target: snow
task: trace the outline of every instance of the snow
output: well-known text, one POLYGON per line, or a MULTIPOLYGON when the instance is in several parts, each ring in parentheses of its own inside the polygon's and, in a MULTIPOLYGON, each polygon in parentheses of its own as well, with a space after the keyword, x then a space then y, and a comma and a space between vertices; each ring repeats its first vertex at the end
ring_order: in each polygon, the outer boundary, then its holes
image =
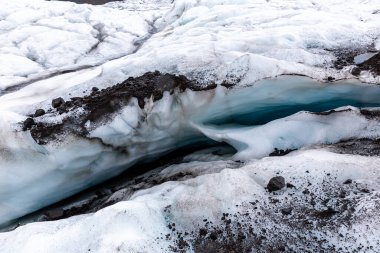
MULTIPOLYGON (((0 53, 22 58, 28 71, 12 68, 6 73, 0 73, 1 89, 34 80, 47 77, 62 70, 102 65, 104 76, 91 81, 103 85, 111 85, 128 77, 139 75, 148 71, 158 70, 185 75, 205 82, 209 81, 240 80, 241 84, 248 84, 261 79, 286 74, 302 74, 321 80, 329 76, 337 78, 352 78, 348 69, 338 70, 332 68, 335 59, 334 50, 347 49, 364 49, 374 44, 376 48, 380 30, 378 26, 380 19, 376 12, 380 7, 379 1, 367 1, 364 5, 361 0, 340 1, 293 1, 285 2, 278 0, 269 1, 259 0, 229 1, 222 0, 204 1, 179 0, 175 1, 130 1, 118 3, 110 3, 103 6, 77 5, 69 2, 33 0, 2 1, 0 29, 0 53), (106 80, 113 80, 110 84, 106 80)), ((362 76, 361 80, 371 82, 379 82, 378 78, 362 76)))
POLYGON ((316 3, 312 1, 294 1, 290 2, 276 1, 241 1, 237 2, 225 1, 176 1, 171 12, 157 21, 157 26, 161 31, 152 36, 137 53, 113 63, 122 68, 123 73, 131 75, 138 75, 148 70, 157 69, 173 73, 180 73, 203 81, 212 80, 221 81, 233 77, 234 80, 240 79, 242 84, 248 84, 261 79, 288 73, 301 74, 307 75, 320 80, 330 75, 339 78, 347 78, 351 75, 344 70, 338 71, 329 68, 336 57, 329 50, 344 48, 361 48, 371 44, 378 37, 379 31, 378 25, 379 21, 378 15, 371 14, 373 10, 378 8, 378 2, 372 1, 364 5, 359 1, 344 2, 340 1, 329 1, 316 3), (144 58, 156 60, 146 62, 144 58), (136 68, 136 64, 142 68, 136 68))
POLYGON ((300 112, 294 115, 284 118, 272 121, 267 124, 261 126, 245 127, 239 127, 235 126, 223 129, 202 127, 204 126, 197 127, 200 131, 210 138, 217 141, 222 141, 230 144, 239 151, 235 157, 238 159, 262 158, 270 154, 275 148, 283 150, 292 150, 297 149, 315 144, 330 144, 354 138, 364 138, 375 139, 380 138, 380 127, 377 121, 369 121, 361 116, 359 109, 349 107, 347 108, 338 108, 336 113, 323 117, 307 112, 300 112))
POLYGON ((76 69, 87 66, 99 65, 109 60, 124 56, 134 52, 138 46, 136 42, 149 35, 152 29, 151 25, 167 6, 164 1, 155 8, 137 10, 103 6, 77 5, 73 3, 60 1, 31 1, 19 0, 17 1, 1 1, 2 9, 0 13, 0 40, 1 66, 7 66, 6 71, 0 71, 1 89, 25 82, 31 81, 37 78, 42 78, 66 69, 76 69))
MULTIPOLYGON (((349 111, 323 116, 301 113, 282 119, 275 120, 274 116, 281 118, 299 110, 299 106, 316 110, 332 109, 338 106, 345 105, 350 101, 353 105, 368 106, 379 106, 380 87, 343 82, 334 86, 324 85, 307 78, 295 78, 283 77, 273 80, 264 80, 251 87, 239 88, 230 90, 220 86, 213 90, 196 92, 189 90, 171 95, 165 92, 162 99, 156 102, 148 101, 143 109, 139 107, 136 99, 132 99, 128 105, 110 119, 99 123, 87 122, 88 138, 82 138, 70 133, 64 133, 55 140, 45 145, 38 145, 32 138, 29 132, 14 131, 25 118, 22 114, 32 113, 35 111, 24 111, 53 95, 56 96, 86 79, 90 79, 101 74, 101 68, 97 67, 90 70, 82 70, 80 74, 71 73, 55 77, 57 88, 52 88, 48 79, 34 83, 16 92, 0 97, 1 149, 4 155, 0 155, 0 206, 0 223, 19 217, 71 195, 83 189, 117 175, 138 161, 151 159, 183 146, 192 145, 211 139, 227 141, 238 150, 237 159, 260 158, 269 154, 275 148, 298 148, 315 144, 335 142, 356 137, 378 137, 379 128, 377 119, 367 119, 354 108, 349 111), (229 123, 238 123, 245 120, 246 126, 231 128, 229 123), (222 122, 235 117, 237 122, 222 122), (254 126, 261 122, 270 122, 261 126, 254 126), (220 121, 218 129, 210 130, 220 121), (224 131, 222 139, 216 135, 224 131), (271 111, 272 119, 264 110, 271 111), (306 133, 301 136, 300 129, 306 133), (293 111, 286 111, 293 107, 293 111)), ((36 121, 60 123, 65 115, 47 114, 36 121)), ((81 113, 81 109, 70 113, 81 113)))
MULTIPOLYGON (((198 224, 205 218, 217 224, 222 213, 229 212, 242 211, 236 205, 246 202, 267 199, 271 195, 263 189, 268 180, 278 172, 298 187, 296 191, 286 190, 276 196, 280 200, 289 198, 304 187, 308 185, 308 181, 312 179, 314 192, 316 197, 323 195, 319 188, 325 179, 326 173, 331 173, 333 182, 340 184, 349 178, 373 186, 375 190, 379 190, 378 182, 379 178, 377 165, 380 161, 378 157, 368 157, 336 154, 323 150, 305 150, 284 157, 268 158, 249 162, 237 169, 222 169, 218 171, 212 171, 194 178, 178 182, 167 182, 152 188, 136 192, 129 200, 118 203, 92 214, 83 215, 52 222, 33 223, 19 228, 14 231, 0 234, 0 251, 5 253, 12 252, 85 252, 89 251, 94 252, 171 252, 170 244, 172 240, 164 240, 164 235, 171 233, 166 224, 175 223, 178 231, 198 231, 198 224), (171 207, 168 214, 167 207, 171 207)), ((376 252, 377 246, 376 241, 380 235, 377 216, 370 216, 371 206, 377 206, 376 191, 372 195, 359 197, 354 216, 362 219, 354 219, 349 230, 343 225, 337 225, 338 231, 345 234, 347 238, 354 238, 353 242, 339 239, 338 233, 330 233, 327 229, 320 231, 311 227, 308 233, 304 235, 311 240, 316 234, 322 240, 326 240, 321 247, 331 244, 344 249, 351 249, 363 243, 367 246, 373 246, 367 252, 376 252)), ((297 236, 298 230, 285 224, 279 224, 281 233, 287 233, 293 230, 292 235, 297 236)), ((271 231, 271 223, 256 225, 271 231)), ((209 166, 203 166, 205 170, 212 166, 213 162, 209 162, 209 166)), ((180 164, 176 171, 183 171, 180 164)), ((190 163, 187 168, 195 166, 190 163)), ((193 173, 200 173, 196 169, 193 173)), ((293 245, 290 240, 288 245, 293 245)), ((266 235, 271 237, 270 233, 266 235)))
MULTIPOLYGON (((330 76, 340 80, 354 78, 349 72, 352 66, 338 70, 333 67, 337 52, 344 50, 360 51, 373 45, 378 51, 380 32, 380 2, 376 0, 326 0, 322 1, 302 0, 289 1, 275 0, 217 0, 201 1, 185 0, 165 1, 151 0, 108 3, 103 6, 80 5, 59 1, 0 0, 0 127, 0 223, 4 223, 62 199, 92 185, 114 176, 142 159, 147 160, 185 145, 189 145, 212 138, 218 141, 226 141, 237 149, 236 159, 259 159, 238 170, 223 170, 225 161, 213 162, 214 168, 206 161, 195 161, 191 168, 182 165, 166 171, 193 169, 194 174, 209 168, 208 174, 181 182, 172 182, 138 193, 129 201, 120 203, 94 214, 81 216, 62 221, 28 225, 10 233, 0 234, 0 252, 72 252, 94 250, 98 252, 114 252, 118 247, 125 252, 149 251, 155 253, 156 237, 167 232, 163 208, 168 205, 175 206, 173 219, 181 221, 184 228, 192 228, 193 218, 222 212, 226 207, 250 198, 250 192, 262 197, 266 194, 263 187, 277 167, 281 168, 284 175, 289 177, 298 175, 308 168, 313 172, 309 177, 319 181, 318 168, 338 174, 338 181, 349 177, 364 181, 376 188, 378 157, 370 158, 332 154, 324 151, 305 151, 283 158, 263 158, 275 148, 303 148, 322 143, 331 143, 350 138, 366 137, 379 138, 379 121, 363 117, 354 106, 348 111, 323 116, 302 112, 290 116, 281 114, 277 120, 266 116, 261 109, 269 107, 274 110, 282 106, 305 106, 322 101, 336 101, 336 107, 353 103, 377 106, 379 94, 375 87, 347 83, 328 86, 316 82, 279 79, 282 86, 271 86, 272 81, 255 82, 285 74, 305 75, 321 81, 330 76), (226 81, 239 84, 230 91, 220 86, 211 91, 175 93, 173 97, 166 93, 160 102, 147 101, 145 108, 139 108, 135 100, 108 121, 97 124, 89 121, 86 125, 92 138, 79 138, 68 133, 56 141, 44 146, 38 145, 28 132, 19 131, 21 122, 38 108, 49 109, 52 98, 82 96, 94 86, 103 89, 131 77, 155 70, 176 74, 183 74, 202 83, 226 81), (236 114, 239 121, 245 113, 258 117, 259 123, 248 122, 247 127, 226 125, 215 126, 215 122, 232 117, 236 114), (299 83, 305 83, 315 93, 303 93, 305 87, 299 83), (252 86, 244 94, 244 86, 252 86), (290 164, 300 166, 289 170, 290 164), (227 191, 214 191, 222 187, 227 191)), ((379 84, 379 77, 363 70, 358 80, 379 84)), ((46 116, 40 119, 45 122, 60 122, 65 115, 46 116)), ((378 238, 378 226, 372 226, 369 237, 378 238)), ((366 205, 374 204, 371 199, 362 199, 366 205)), ((364 231, 364 225, 357 223, 357 230, 364 231)), ((160 241, 159 246, 167 248, 168 242, 160 241)), ((199 158, 208 155, 194 155, 199 158)))

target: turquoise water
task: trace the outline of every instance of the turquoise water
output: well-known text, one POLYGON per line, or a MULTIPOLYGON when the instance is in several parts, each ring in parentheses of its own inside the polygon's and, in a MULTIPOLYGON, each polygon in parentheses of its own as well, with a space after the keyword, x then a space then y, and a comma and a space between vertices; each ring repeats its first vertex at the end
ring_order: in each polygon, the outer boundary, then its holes
POLYGON ((344 81, 333 83, 321 83, 306 77, 295 77, 283 76, 275 79, 261 81, 250 87, 241 88, 230 91, 228 95, 207 109, 199 120, 204 124, 213 124, 217 125, 224 124, 257 125, 261 125, 276 119, 285 117, 300 111, 320 112, 333 109, 344 106, 365 107, 380 107, 380 85, 371 85, 359 83, 358 81, 344 81))

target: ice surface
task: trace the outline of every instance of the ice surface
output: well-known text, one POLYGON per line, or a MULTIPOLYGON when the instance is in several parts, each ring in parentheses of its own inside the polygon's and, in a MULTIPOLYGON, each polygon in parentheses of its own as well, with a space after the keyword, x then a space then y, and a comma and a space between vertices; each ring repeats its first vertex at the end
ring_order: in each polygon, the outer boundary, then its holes
MULTIPOLYGON (((362 49, 373 45, 379 50, 380 1, 376 0, 283 1, 279 0, 223 0, 129 1, 121 3, 110 3, 103 6, 79 5, 69 2, 16 0, 12 1, 0 0, 0 91, 0 181, 0 224, 45 206, 117 174, 142 159, 150 159, 184 145, 189 145, 208 138, 228 142, 239 150, 235 158, 242 159, 265 156, 275 148, 298 148, 320 143, 329 143, 356 137, 379 137, 378 121, 360 115, 357 109, 328 115, 316 115, 304 112, 287 117, 281 109, 281 105, 329 109, 353 103, 378 106, 378 93, 368 86, 332 86, 321 92, 315 89, 315 95, 302 93, 302 85, 293 90, 290 82, 283 82, 289 89, 262 88, 251 93, 239 94, 237 87, 230 92, 219 86, 216 90, 196 93, 191 91, 173 97, 166 93, 160 102, 148 101, 145 108, 139 109, 134 100, 110 120, 100 125, 89 122, 86 126, 94 139, 82 138, 68 134, 45 146, 37 145, 28 132, 19 132, 21 122, 38 108, 49 109, 52 98, 81 96, 95 86, 101 89, 113 85, 129 77, 156 70, 185 75, 202 83, 227 81, 251 86, 255 81, 284 74, 299 74, 321 80, 331 76, 338 79, 352 78, 348 68, 338 70, 333 67, 336 51, 362 49), (268 107, 279 113, 278 120, 266 116, 262 108, 268 107), (329 105, 309 105, 310 101, 318 102, 324 94, 329 105), (244 128, 226 125, 231 123, 248 124, 244 128), (273 102, 273 96, 285 101, 273 102), (261 119, 255 123, 254 115, 261 119), (262 107, 254 107, 258 102, 262 107)), ((168 205, 174 205, 174 218, 181 217, 185 229, 193 223, 193 218, 222 212, 225 207, 247 199, 250 193, 265 194, 262 187, 276 168, 282 168, 285 175, 294 175, 309 167, 314 181, 321 175, 314 172, 321 167, 337 173, 339 180, 348 175, 370 183, 379 179, 375 170, 379 159, 337 155, 319 151, 308 151, 277 160, 265 159, 254 162, 242 170, 218 172, 223 162, 211 174, 181 183, 168 183, 135 195, 131 201, 118 204, 94 214, 52 223, 32 224, 8 234, 0 234, 0 252, 50 252, 72 252, 94 250, 101 252, 114 252, 118 248, 132 252, 156 249, 156 237, 167 232, 163 208, 168 205), (289 169, 288 164, 301 165, 297 168, 289 169), (255 167, 261 176, 254 175, 255 167), (220 187, 226 191, 214 191, 220 187)), ((364 70, 359 77, 363 82, 380 83, 379 78, 364 70)), ((42 117, 45 122, 60 122, 64 115, 42 117)), ((378 238, 378 226, 372 226, 368 238, 378 238)), ((211 167, 199 164, 193 171, 211 167)), ((364 204, 374 204, 372 199, 363 199, 364 204)), ((358 223, 356 229, 363 231, 364 225, 358 223)), ((163 249, 168 243, 161 241, 163 249)))
MULTIPOLYGON (((255 224, 254 229, 259 234, 261 229, 266 229, 266 235, 271 240, 290 233, 292 238, 302 236, 310 249, 319 249, 329 246, 337 250, 341 246, 341 252, 347 252, 362 245, 373 246, 364 252, 376 252, 378 246, 377 241, 380 235, 378 215, 374 209, 378 204, 379 177, 377 165, 380 161, 378 157, 368 157, 336 154, 321 150, 307 150, 283 157, 269 158, 250 162, 238 169, 226 169, 218 171, 210 171, 193 179, 177 182, 167 182, 158 186, 135 193, 129 200, 118 203, 94 213, 57 221, 30 224, 19 228, 12 232, 0 234, 0 251, 5 253, 18 252, 88 252, 172 252, 173 239, 165 239, 166 234, 171 234, 168 224, 175 223, 177 231, 198 232, 204 218, 218 226, 223 212, 235 214, 249 210, 244 203, 259 201, 259 209, 265 212, 259 217, 267 217, 266 222, 255 224), (272 224, 271 215, 276 215, 272 209, 273 203, 266 206, 260 206, 262 201, 272 197, 281 202, 295 201, 291 198, 306 187, 313 188, 315 199, 323 196, 322 186, 326 179, 326 174, 331 176, 332 183, 341 185, 347 178, 359 182, 364 182, 376 191, 366 196, 358 196, 349 230, 340 221, 332 231, 328 226, 321 230, 317 227, 310 226, 305 234, 299 235, 298 228, 287 225, 282 216, 279 224, 272 224), (297 186, 297 190, 287 190, 274 197, 263 189, 269 179, 278 172, 297 186), (344 234, 346 239, 339 237, 339 233, 344 234), (313 244, 316 239, 322 244, 313 244), (273 231, 272 225, 276 227, 277 232, 273 231), (312 180, 312 186, 307 184, 312 180)), ((203 164, 204 171, 212 167, 213 161, 208 164, 203 164)), ((285 244, 296 246, 297 241, 289 240, 285 244)), ((197 170, 193 170, 194 174, 202 174, 197 170)), ((297 208, 299 203, 295 202, 293 208, 297 208)), ((176 171, 183 170, 180 164, 176 171)), ((188 169, 195 166, 188 164, 188 169)), ((191 248, 188 252, 194 252, 191 248)))
POLYGON ((85 66, 99 65, 109 60, 133 53, 139 46, 138 40, 142 40, 152 32, 152 25, 155 19, 161 15, 163 11, 167 9, 168 3, 164 1, 149 8, 132 8, 126 9, 119 6, 112 7, 112 5, 107 6, 78 5, 70 2, 54 1, 31 1, 19 0, 10 2, 3 0, 1 4, 2 10, 0 14, 0 52, 1 56, 0 63, 2 67, 0 74, 1 89, 14 85, 45 77, 63 70, 72 69, 78 69, 85 66))
MULTIPOLYGON (((58 90, 49 90, 45 80, 30 85, 16 92, 0 97, 1 146, 0 169, 0 224, 47 205, 116 175, 142 159, 148 160, 181 147, 212 139, 228 142, 240 152, 235 156, 240 159, 260 158, 269 154, 275 148, 283 149, 304 147, 314 144, 335 142, 349 138, 360 137, 378 137, 379 128, 377 119, 367 119, 354 108, 350 111, 323 115, 300 113, 283 119, 275 120, 293 113, 303 107, 318 111, 330 109, 343 105, 370 106, 379 106, 380 87, 376 86, 342 83, 330 86, 305 78, 295 78, 283 77, 276 80, 266 80, 249 87, 230 90, 220 86, 213 90, 196 92, 188 90, 182 93, 165 93, 162 99, 156 102, 148 101, 142 110, 138 105, 136 99, 132 99, 129 104, 107 121, 98 123, 88 122, 86 125, 90 138, 84 138, 66 133, 46 145, 38 145, 32 138, 29 132, 13 131, 20 128, 19 122, 25 119, 24 110, 54 94, 58 95, 60 91, 67 89, 88 78, 99 75, 101 69, 83 70, 81 74, 71 73, 55 77, 61 84, 58 90), (231 123, 245 123, 249 125, 232 128, 231 123), (269 111, 273 118, 268 117, 265 110, 269 111), (265 124, 261 126, 251 126, 265 124)), ((60 122, 65 115, 53 115, 35 119, 44 122, 60 122)))
POLYGON ((365 54, 361 54, 355 57, 354 60, 355 64, 360 64, 364 62, 372 57, 378 53, 363 53, 365 54))
MULTIPOLYGON (((10 72, 0 72, 1 89, 47 77, 62 70, 73 70, 95 65, 102 65, 103 73, 102 77, 92 81, 102 86, 119 81, 153 70, 182 74, 203 81, 240 81, 243 85, 258 80, 283 74, 302 74, 321 80, 331 76, 338 78, 348 78, 352 77, 347 69, 337 70, 333 68, 334 52, 343 49, 355 50, 367 48, 373 44, 377 46, 380 18, 376 12, 380 7, 379 2, 375 0, 363 2, 359 0, 308 1, 255 0, 233 1, 220 0, 206 1, 179 0, 175 1, 129 1, 118 3, 110 3, 103 6, 79 5, 69 2, 45 1, 39 0, 31 2, 24 0, 7 1, 3 0, 0 15, 0 54, 5 54, 13 62, 15 57, 25 68, 10 68, 10 72)), ((362 75, 360 79, 372 82, 379 82, 378 78, 362 75)))
POLYGON ((301 112, 285 118, 276 120, 262 126, 246 127, 237 126, 227 127, 224 129, 199 126, 200 131, 212 139, 229 143, 239 151, 235 158, 244 160, 252 158, 260 158, 269 155, 275 148, 283 150, 292 150, 297 149, 315 144, 330 144, 354 138, 366 138, 375 139, 380 138, 380 127, 378 121, 370 122, 360 114, 360 111, 355 108, 340 108, 336 110, 337 112, 324 117, 306 112, 301 112))

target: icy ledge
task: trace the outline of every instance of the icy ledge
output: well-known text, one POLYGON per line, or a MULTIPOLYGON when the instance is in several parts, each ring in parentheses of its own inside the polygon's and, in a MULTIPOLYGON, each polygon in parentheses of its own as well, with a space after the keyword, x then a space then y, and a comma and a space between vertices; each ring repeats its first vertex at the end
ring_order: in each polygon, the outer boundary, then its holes
POLYGON ((378 138, 380 135, 378 111, 360 110, 353 107, 343 108, 336 112, 317 114, 302 112, 288 117, 284 117, 303 108, 311 110, 322 111, 349 104, 361 106, 379 106, 379 87, 344 83, 332 86, 316 83, 306 78, 282 78, 264 81, 247 88, 233 89, 217 86, 201 89, 182 77, 152 73, 146 75, 150 81, 145 80, 143 92, 153 89, 151 96, 147 99, 145 95, 127 100, 136 86, 141 92, 141 80, 132 78, 112 89, 97 92, 83 98, 80 106, 71 103, 50 111, 44 116, 35 118, 37 125, 31 127, 31 131, 22 131, 19 122, 25 118, 5 109, 12 103, 11 97, 17 101, 16 93, 0 98, 8 102, 3 104, 1 150, 3 154, 0 158, 0 218, 0 223, 4 223, 64 198, 90 186, 115 176, 142 159, 148 160, 183 146, 206 142, 211 139, 228 142, 237 149, 236 159, 260 158, 269 154, 275 149, 294 149, 318 143, 331 143, 353 138, 378 138), (230 128, 231 123, 247 123, 249 127, 230 128), (304 131, 312 131, 312 139, 300 134, 300 128, 304 131), (272 121, 281 117, 285 118, 272 121), (15 132, 15 127, 20 130, 15 132))

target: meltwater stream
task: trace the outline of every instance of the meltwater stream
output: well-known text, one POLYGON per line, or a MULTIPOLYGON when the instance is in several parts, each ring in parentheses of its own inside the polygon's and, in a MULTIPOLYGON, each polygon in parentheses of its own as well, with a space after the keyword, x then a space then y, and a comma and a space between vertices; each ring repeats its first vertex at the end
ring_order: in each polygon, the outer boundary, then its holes
POLYGON ((216 125, 231 124, 239 124, 248 126, 265 124, 273 120, 288 116, 300 111, 321 112, 344 106, 365 107, 380 107, 380 86, 360 83, 355 80, 347 80, 330 83, 322 83, 306 77, 296 77, 282 76, 275 79, 270 79, 257 82, 253 86, 231 90, 228 95, 210 104, 199 120, 204 124, 212 124, 216 125))
MULTIPOLYGON (((14 160, 0 159, 0 224, 5 224, 12 220, 37 210, 118 175, 138 162, 154 157, 158 159, 163 155, 183 147, 202 150, 204 143, 215 141, 227 142, 237 150, 236 159, 262 158, 277 148, 296 148, 319 143, 332 143, 349 138, 365 135, 367 120, 353 111, 326 117, 296 112, 305 111, 320 112, 344 106, 365 107, 380 107, 380 86, 363 84, 353 80, 330 83, 321 83, 305 77, 284 76, 273 79, 260 81, 249 87, 237 87, 229 89, 220 86, 213 90, 195 92, 188 90, 182 93, 166 94, 163 99, 155 102, 148 112, 136 112, 149 115, 140 124, 136 134, 122 136, 113 130, 131 128, 127 120, 136 110, 129 108, 126 114, 120 113, 114 120, 98 128, 95 133, 108 143, 114 142, 119 146, 125 145, 133 151, 126 154, 97 145, 93 142, 82 139, 75 141, 75 136, 71 136, 71 141, 44 147, 44 153, 29 152, 20 148, 23 153, 22 160, 14 160), (10 184, 9 180, 15 172, 23 178, 18 178, 19 185, 10 184), (83 150, 84 154, 79 154, 74 150, 83 150)), ((9 152, 17 152, 18 148, 12 145, 11 150, 7 147, 0 147, 9 152)), ((373 134, 380 135, 380 131, 371 129, 373 134)))

